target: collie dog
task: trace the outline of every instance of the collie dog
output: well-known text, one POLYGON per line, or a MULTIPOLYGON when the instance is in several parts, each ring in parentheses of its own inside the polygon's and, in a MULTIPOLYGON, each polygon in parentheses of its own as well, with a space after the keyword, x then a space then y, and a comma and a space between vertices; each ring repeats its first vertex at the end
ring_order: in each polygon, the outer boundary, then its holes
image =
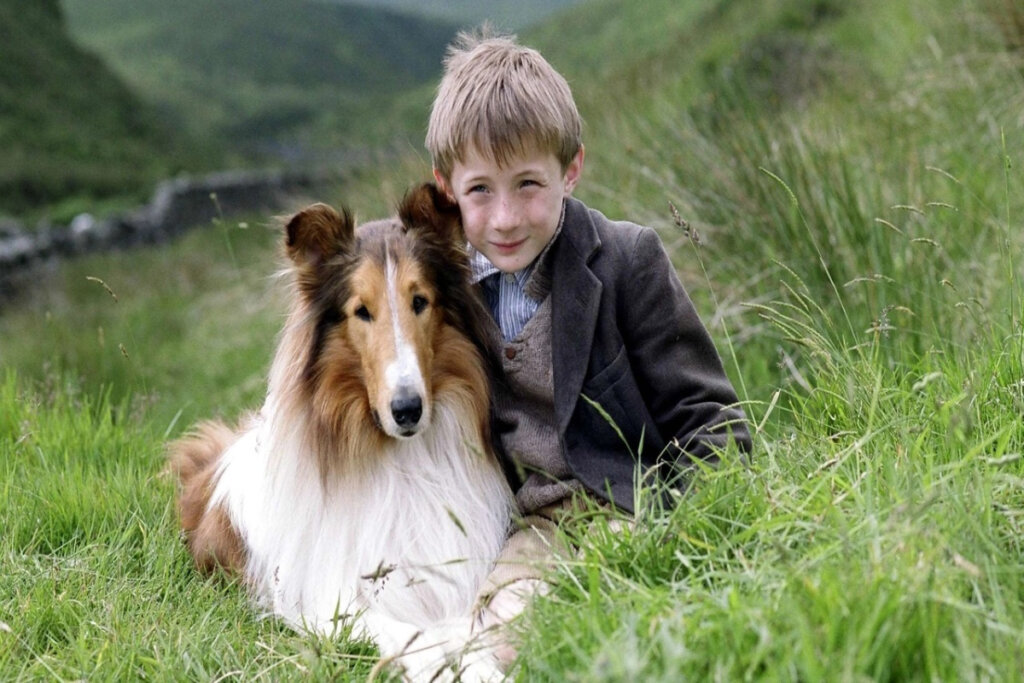
POLYGON ((369 637, 412 678, 441 676, 483 679, 497 672, 487 655, 467 655, 475 596, 507 536, 514 499, 490 445, 489 392, 482 303, 472 290, 458 209, 429 183, 412 190, 401 203, 397 218, 354 226, 351 216, 320 203, 307 208, 287 221, 285 245, 292 285, 291 307, 270 370, 267 395, 261 410, 235 428, 209 421, 170 446, 170 463, 180 482, 178 506, 187 546, 200 570, 223 569, 240 577, 258 603, 297 628, 330 634, 350 618, 355 635, 369 637), (460 656, 462 672, 451 665, 460 656))

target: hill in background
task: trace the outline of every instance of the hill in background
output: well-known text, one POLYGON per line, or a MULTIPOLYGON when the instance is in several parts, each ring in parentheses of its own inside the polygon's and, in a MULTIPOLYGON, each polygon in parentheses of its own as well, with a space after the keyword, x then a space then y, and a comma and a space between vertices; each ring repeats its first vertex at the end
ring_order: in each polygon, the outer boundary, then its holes
POLYGON ((474 25, 488 17, 503 27, 516 28, 579 0, 517 3, 513 10, 504 3, 410 3, 403 0, 351 3, 324 0, 221 0, 217 2, 145 0, 48 0, 29 4, 0 0, 0 36, 4 41, 4 58, 0 68, 0 148, 0 212, 33 222, 40 217, 64 223, 78 212, 104 213, 143 200, 158 180, 177 174, 236 166, 343 164, 365 151, 404 145, 419 149, 433 84, 440 73, 443 51, 459 26, 474 25))
POLYGON ((156 106, 170 126, 234 151, 240 164, 255 158, 295 161, 324 160, 332 151, 385 144, 419 123, 415 115, 425 104, 407 109, 393 105, 394 96, 438 77, 443 51, 455 32, 454 24, 382 9, 307 0, 218 0, 215 4, 201 0, 112 0, 100 3, 86 0, 64 0, 70 28, 75 37, 108 60, 111 66, 139 95, 156 106))
POLYGON ((345 4, 354 4, 382 8, 388 8, 414 14, 441 19, 464 27, 478 25, 485 21, 490 21, 503 30, 518 30, 536 23, 565 7, 580 4, 582 0, 519 0, 513 3, 506 0, 325 0, 345 4))
POLYGON ((197 154, 159 123, 154 111, 143 104, 120 79, 111 73, 100 59, 76 46, 67 34, 58 0, 0 0, 0 42, 3 46, 0 61, 0 214, 20 215, 60 201, 86 205, 117 195, 144 196, 154 180, 174 173, 183 166, 202 166, 197 154))

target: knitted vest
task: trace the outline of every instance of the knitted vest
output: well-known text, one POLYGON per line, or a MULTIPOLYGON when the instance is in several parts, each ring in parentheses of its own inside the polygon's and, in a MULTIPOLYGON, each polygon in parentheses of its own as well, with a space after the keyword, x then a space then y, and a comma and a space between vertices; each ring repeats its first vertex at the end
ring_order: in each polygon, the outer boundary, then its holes
POLYGON ((542 303, 517 337, 509 342, 503 341, 497 324, 491 325, 492 343, 499 349, 504 372, 504 383, 498 383, 493 395, 495 417, 503 427, 500 436, 504 451, 525 482, 515 494, 521 513, 525 515, 564 498, 582 487, 572 476, 565 458, 555 422, 553 388, 551 337, 551 304, 549 280, 541 267, 527 283, 527 293, 532 297, 544 296, 542 303))

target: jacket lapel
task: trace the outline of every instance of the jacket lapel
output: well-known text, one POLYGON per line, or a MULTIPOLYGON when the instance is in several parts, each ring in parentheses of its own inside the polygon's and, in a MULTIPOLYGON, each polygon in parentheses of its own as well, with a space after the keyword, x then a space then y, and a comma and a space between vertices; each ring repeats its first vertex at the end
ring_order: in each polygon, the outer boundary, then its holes
POLYGON ((597 322, 602 285, 587 264, 602 245, 585 205, 569 197, 561 237, 554 246, 552 278, 552 361, 555 413, 559 433, 564 435, 583 386, 597 322))

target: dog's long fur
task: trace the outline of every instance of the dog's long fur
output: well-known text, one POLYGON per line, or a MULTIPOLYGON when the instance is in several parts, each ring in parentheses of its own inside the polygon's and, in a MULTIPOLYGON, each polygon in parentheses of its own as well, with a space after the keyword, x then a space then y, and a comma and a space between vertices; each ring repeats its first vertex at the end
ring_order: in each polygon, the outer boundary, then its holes
POLYGON ((208 572, 220 567, 241 577, 259 603, 297 627, 331 633, 342 616, 356 615, 356 632, 375 638, 385 655, 402 655, 410 672, 408 651, 422 645, 450 653, 463 646, 475 597, 507 534, 512 505, 509 487, 490 447, 488 384, 480 303, 471 291, 458 211, 433 185, 422 185, 405 196, 397 218, 354 227, 351 216, 321 204, 307 208, 288 221, 285 244, 293 287, 291 308, 271 367, 267 396, 262 409, 234 428, 208 421, 170 447, 170 461, 180 480, 179 510, 187 544, 198 568, 208 572))

